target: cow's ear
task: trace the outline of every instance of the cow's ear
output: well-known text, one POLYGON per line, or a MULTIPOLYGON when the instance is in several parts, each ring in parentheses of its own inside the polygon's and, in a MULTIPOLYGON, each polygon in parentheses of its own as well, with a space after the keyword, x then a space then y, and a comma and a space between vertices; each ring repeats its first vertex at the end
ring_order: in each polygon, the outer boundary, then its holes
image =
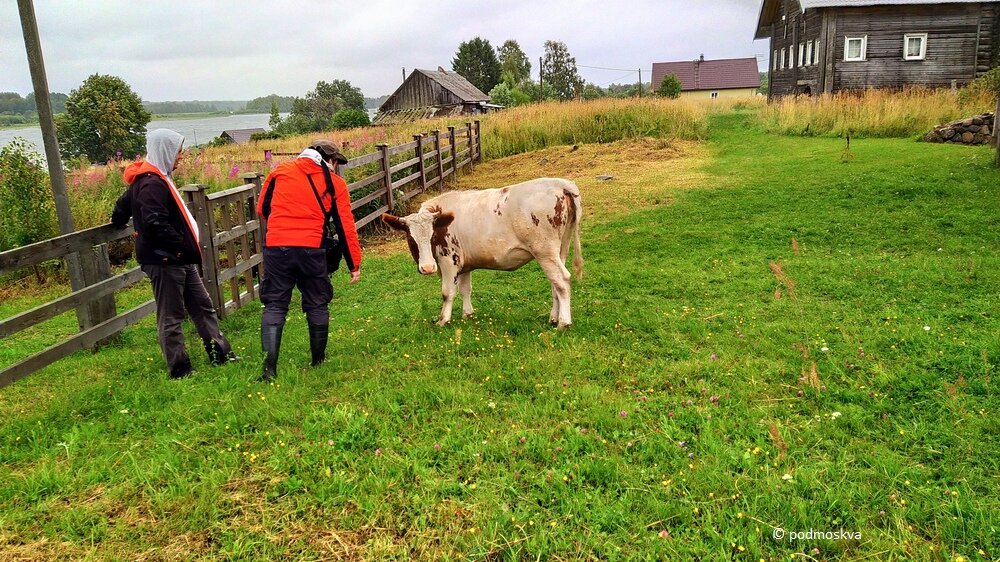
POLYGON ((455 218, 454 214, 450 212, 442 213, 435 216, 433 224, 434 228, 444 228, 448 226, 452 223, 455 218))
POLYGON ((388 226, 393 229, 402 231, 406 231, 407 229, 405 224, 400 218, 387 213, 382 214, 382 221, 388 226))

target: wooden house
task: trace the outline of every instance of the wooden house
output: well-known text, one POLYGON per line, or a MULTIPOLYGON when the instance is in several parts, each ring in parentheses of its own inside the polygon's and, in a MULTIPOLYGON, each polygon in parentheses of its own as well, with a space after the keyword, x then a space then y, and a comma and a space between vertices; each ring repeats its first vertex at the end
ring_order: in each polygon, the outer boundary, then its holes
POLYGON ((754 39, 770 38, 769 84, 771 96, 822 93, 879 88, 896 89, 910 86, 953 87, 964 85, 997 65, 1000 45, 1000 0, 763 0, 754 39))
POLYGON ((760 85, 760 78, 756 58, 747 58, 706 60, 703 55, 698 60, 686 61, 652 63, 652 87, 655 92, 666 76, 675 75, 681 83, 680 98, 699 99, 711 99, 754 96, 760 85))
POLYGON ((488 112, 492 106, 488 103, 491 99, 458 73, 446 71, 439 66, 436 71, 416 69, 406 78, 401 86, 382 103, 372 123, 379 124, 412 120, 416 119, 457 115, 475 115, 488 112))
POLYGON ((264 128, 250 128, 246 129, 236 129, 226 130, 221 133, 220 137, 234 144, 244 144, 249 142, 253 134, 262 133, 266 132, 264 128))

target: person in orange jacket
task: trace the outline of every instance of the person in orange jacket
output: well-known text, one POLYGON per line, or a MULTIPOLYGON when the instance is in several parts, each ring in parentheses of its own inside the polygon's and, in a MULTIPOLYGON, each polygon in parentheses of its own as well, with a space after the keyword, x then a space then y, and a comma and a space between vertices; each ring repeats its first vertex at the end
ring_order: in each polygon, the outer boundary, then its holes
POLYGON ((326 214, 332 210, 342 226, 340 242, 352 285, 360 279, 361 252, 346 181, 334 172, 336 164, 347 164, 347 159, 330 140, 320 139, 313 142, 293 160, 278 165, 266 178, 257 204, 257 214, 266 221, 263 256, 263 276, 260 283, 260 297, 264 307, 261 322, 261 342, 264 359, 260 380, 271 381, 277 376, 277 365, 282 335, 293 287, 299 288, 308 326, 312 365, 316 366, 325 360, 329 326, 329 304, 332 299, 333 291, 327 265, 323 233, 326 214))
POLYGON ((218 316, 197 269, 202 262, 198 228, 172 180, 172 174, 183 157, 184 136, 172 130, 158 129, 149 133, 147 139, 147 154, 144 160, 133 163, 124 170, 124 178, 129 187, 117 201, 112 214, 111 224, 123 229, 131 218, 134 226, 136 258, 143 272, 150 278, 154 295, 159 342, 172 378, 180 378, 193 373, 193 368, 185 346, 181 324, 185 315, 190 316, 212 363, 219 365, 238 359, 230 343, 220 330, 218 316))

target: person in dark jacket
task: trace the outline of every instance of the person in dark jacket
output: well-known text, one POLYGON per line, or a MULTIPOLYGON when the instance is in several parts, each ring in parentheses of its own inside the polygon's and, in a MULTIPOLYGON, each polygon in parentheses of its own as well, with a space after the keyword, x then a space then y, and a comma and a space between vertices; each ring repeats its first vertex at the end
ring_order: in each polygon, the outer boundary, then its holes
POLYGON ((360 279, 361 252, 346 181, 333 172, 335 165, 347 163, 347 159, 330 140, 322 139, 315 141, 295 159, 278 165, 265 179, 256 212, 267 221, 263 255, 264 272, 260 285, 260 297, 264 307, 261 323, 261 343, 265 357, 260 379, 264 381, 273 380, 277 375, 277 364, 283 329, 293 289, 297 285, 302 297, 302 309, 307 318, 312 364, 316 366, 325 360, 329 326, 329 307, 333 294, 323 241, 323 230, 326 214, 332 212, 339 225, 340 242, 352 284, 360 279))
POLYGON ((110 222, 121 229, 132 219, 135 232, 136 257, 143 271, 151 280, 155 302, 159 342, 172 378, 179 378, 192 374, 193 368, 185 346, 181 324, 185 314, 189 315, 202 340, 211 362, 218 365, 237 359, 229 342, 219 329, 218 317, 197 269, 202 263, 198 228, 192 215, 184 204, 171 176, 182 158, 183 136, 171 130, 157 129, 148 134, 146 160, 133 163, 125 169, 124 178, 129 187, 117 201, 110 222))

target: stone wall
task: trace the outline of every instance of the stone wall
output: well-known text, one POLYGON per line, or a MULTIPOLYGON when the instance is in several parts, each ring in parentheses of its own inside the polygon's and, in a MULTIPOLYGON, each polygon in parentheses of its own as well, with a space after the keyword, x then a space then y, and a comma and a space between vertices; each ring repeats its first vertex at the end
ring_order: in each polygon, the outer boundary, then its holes
POLYGON ((924 136, 923 140, 927 142, 975 144, 983 144, 996 142, 992 139, 992 133, 994 126, 994 114, 986 113, 972 117, 938 126, 924 136))

